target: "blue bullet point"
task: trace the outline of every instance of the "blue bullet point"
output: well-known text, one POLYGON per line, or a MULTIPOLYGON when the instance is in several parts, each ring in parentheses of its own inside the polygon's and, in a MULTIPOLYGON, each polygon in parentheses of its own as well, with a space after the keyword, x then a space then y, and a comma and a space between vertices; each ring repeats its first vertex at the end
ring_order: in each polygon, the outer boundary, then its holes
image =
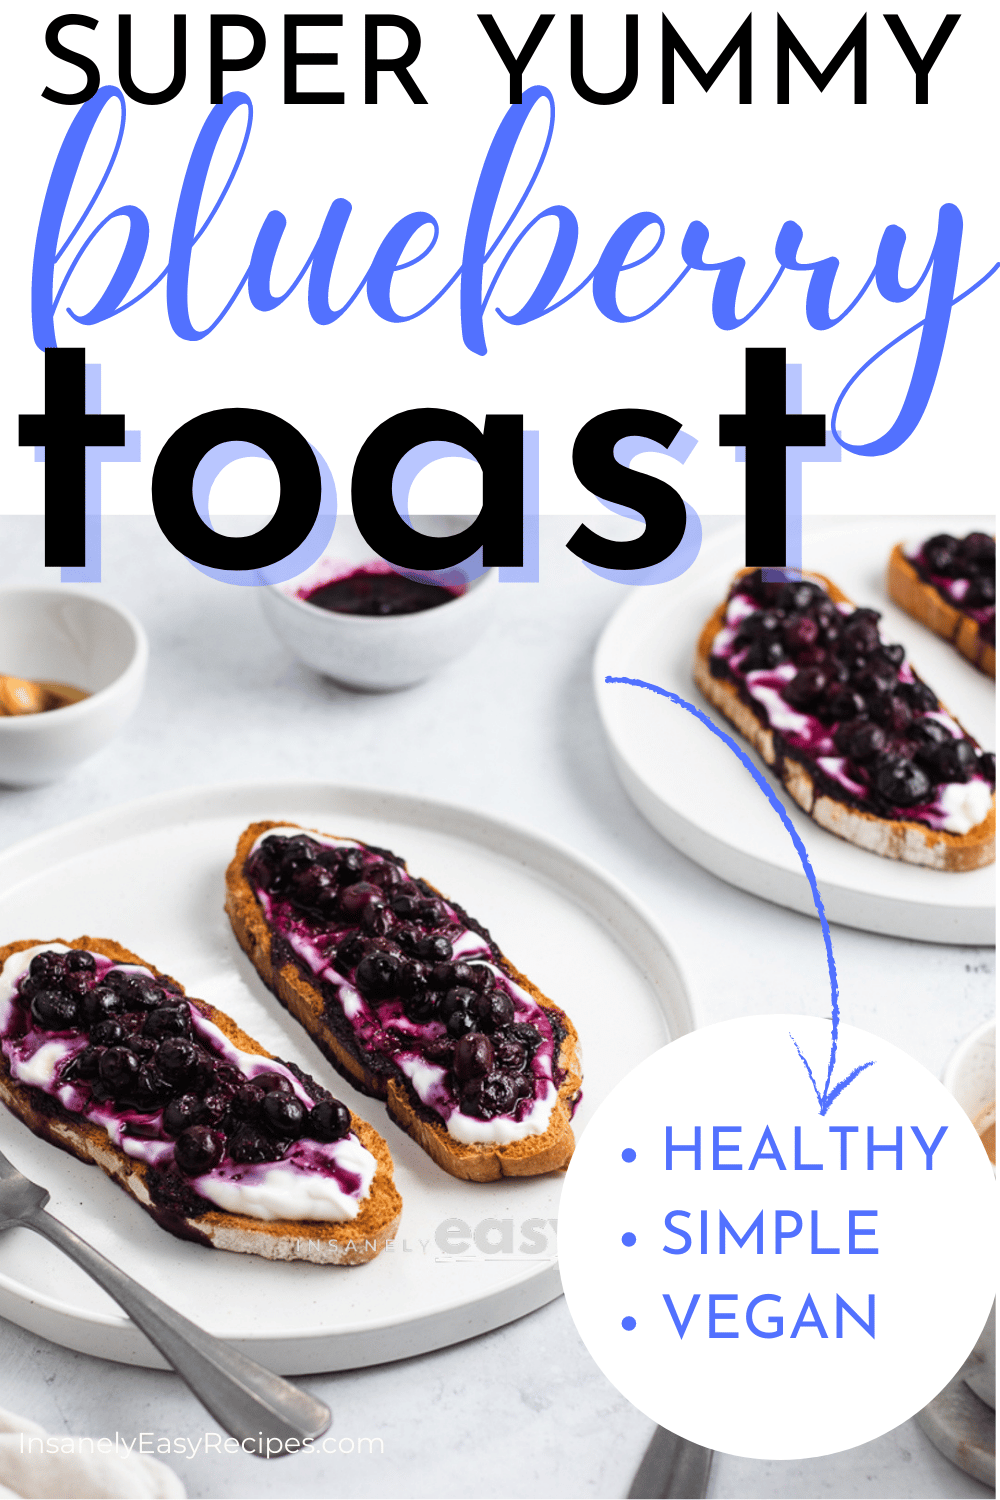
POLYGON ((636 1235, 631 1232, 627 1232, 622 1235, 622 1243, 627 1247, 631 1247, 635 1245, 636 1241, 636 1235))
POLYGON ((633 1162, 636 1158, 636 1153, 634 1149, 630 1148, 625 1148, 621 1154, 623 1160, 628 1163, 633 1162))
POLYGON ((636 1321, 634 1317, 628 1316, 622 1319, 622 1326, 625 1331, 632 1331, 636 1326, 636 1321))

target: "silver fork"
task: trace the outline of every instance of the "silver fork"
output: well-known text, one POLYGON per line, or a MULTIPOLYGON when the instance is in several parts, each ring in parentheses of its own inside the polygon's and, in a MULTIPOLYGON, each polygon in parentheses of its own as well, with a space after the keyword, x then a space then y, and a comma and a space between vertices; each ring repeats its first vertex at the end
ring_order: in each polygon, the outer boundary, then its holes
POLYGON ((328 1407, 189 1321, 119 1269, 73 1231, 45 1210, 50 1193, 21 1174, 0 1152, 0 1231, 19 1224, 43 1236, 81 1266, 123 1309, 219 1423, 234 1438, 254 1441, 245 1449, 269 1458, 297 1449, 285 1447, 289 1440, 316 1439, 328 1429, 332 1417, 328 1407), (269 1440, 280 1442, 280 1450, 268 1453, 269 1440))

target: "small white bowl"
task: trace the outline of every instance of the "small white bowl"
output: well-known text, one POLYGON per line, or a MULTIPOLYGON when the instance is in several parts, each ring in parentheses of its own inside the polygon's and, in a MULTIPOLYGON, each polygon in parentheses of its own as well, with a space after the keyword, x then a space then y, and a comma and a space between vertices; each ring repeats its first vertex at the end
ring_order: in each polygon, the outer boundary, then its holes
POLYGON ((268 586, 260 592, 263 610, 271 627, 291 652, 310 667, 349 688, 382 692, 416 685, 471 648, 485 630, 495 605, 499 574, 492 568, 466 585, 464 591, 447 602, 419 612, 387 616, 367 616, 336 613, 311 604, 296 596, 299 591, 367 565, 376 555, 352 557, 347 549, 333 548, 308 573, 286 583, 268 586))
POLYGON ((128 610, 88 591, 85 586, 60 585, 47 587, 15 586, 0 589, 0 673, 28 679, 60 681, 85 690, 90 696, 74 704, 37 714, 0 718, 0 785, 33 787, 57 779, 104 746, 116 734, 134 710, 142 691, 148 659, 148 642, 141 624, 128 610))

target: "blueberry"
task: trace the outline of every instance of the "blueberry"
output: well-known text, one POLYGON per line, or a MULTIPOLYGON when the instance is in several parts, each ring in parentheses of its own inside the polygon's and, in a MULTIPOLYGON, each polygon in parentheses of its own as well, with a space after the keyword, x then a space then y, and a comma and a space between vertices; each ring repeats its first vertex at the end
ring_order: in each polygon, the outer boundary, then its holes
POLYGON ((431 1062, 450 1068, 453 1060, 455 1048, 457 1044, 452 1038, 444 1036, 427 1043, 424 1049, 424 1056, 431 1062))
POLYGON ((338 863, 335 871, 338 882, 342 885, 347 886, 361 880, 365 872, 365 862, 363 852, 358 849, 351 849, 344 852, 338 863))
POLYGON ((995 569, 995 538, 985 533, 972 532, 959 545, 958 553, 964 567, 971 571, 980 573, 991 572, 995 569))
POLYGON ((90 990, 90 976, 82 972, 66 972, 61 978, 60 986, 64 993, 71 995, 78 1000, 83 998, 90 990))
POLYGON ((156 1110, 170 1098, 171 1086, 151 1063, 143 1063, 128 1088, 128 1099, 137 1109, 145 1111, 156 1110))
POLYGON ((902 735, 906 733, 911 722, 911 711, 905 699, 899 694, 887 692, 872 696, 869 705, 869 712, 872 719, 892 734, 902 735))
POLYGON ((190 1077, 202 1059, 203 1055, 198 1047, 192 1042, 180 1036, 172 1035, 162 1041, 156 1052, 157 1067, 169 1078, 181 1080, 190 1077))
POLYGON ((335 958, 335 964, 338 970, 345 976, 360 963, 367 950, 368 944, 359 934, 355 933, 346 938, 337 948, 335 958))
POLYGON ((61 975, 64 967, 63 956, 51 950, 46 950, 30 959, 29 973, 33 978, 41 980, 52 979, 57 975, 61 975))
POLYGON ((483 994, 476 995, 471 1005, 471 1011, 482 1030, 491 1031, 508 1025, 513 1021, 515 1013, 513 1002, 508 994, 502 989, 496 988, 483 994))
POLYGON ((784 689, 784 696, 789 703, 798 708, 806 708, 815 703, 824 693, 828 685, 828 677, 824 670, 818 667, 807 667, 798 671, 793 679, 784 689))
POLYGON ((101 1057, 103 1053, 101 1047, 90 1045, 75 1056, 62 1075, 64 1079, 77 1078, 88 1080, 97 1077, 101 1057))
POLYGON ((284 1147, 276 1143, 274 1139, 248 1126, 243 1126, 229 1139, 228 1146, 229 1153, 233 1160, 239 1163, 260 1163, 277 1160, 283 1153, 284 1147))
POLYGON ((527 1054, 525 1048, 520 1042, 512 1040, 501 1040, 495 1043, 495 1060, 498 1068, 510 1073, 515 1073, 523 1069, 527 1060, 527 1054))
POLYGON ((284 1075, 272 1072, 257 1074, 253 1080, 254 1084, 268 1094, 276 1092, 290 1094, 294 1092, 291 1081, 284 1075))
POLYGON ((274 1091, 268 1093, 264 1099, 263 1112, 264 1118, 271 1131, 281 1137, 294 1139, 301 1135, 307 1119, 307 1109, 293 1094, 274 1091))
POLYGON ((442 1019, 447 1022, 451 1015, 464 1010, 468 1010, 477 997, 475 992, 471 988, 460 986, 449 988, 441 1002, 440 1011, 442 1019))
POLYGON ((467 967, 446 962, 440 962, 432 965, 427 971, 427 983, 433 990, 446 990, 455 986, 462 968, 467 967))
POLYGON ((419 1024, 428 1021, 436 1016, 439 1006, 439 994, 427 989, 423 989, 411 993, 404 998, 403 1005, 406 1016, 412 1021, 419 1024))
POLYGON ((939 703, 937 698, 929 687, 921 681, 916 680, 908 684, 900 684, 898 691, 915 714, 920 714, 932 712, 938 709, 939 703))
POLYGON ((456 1043, 452 1067, 456 1077, 462 1083, 479 1077, 483 1077, 492 1071, 494 1060, 494 1049, 490 1038, 481 1032, 473 1031, 461 1037, 456 1043))
POLYGON ((401 965, 400 961, 394 954, 381 952, 376 950, 367 954, 356 967, 355 984, 361 993, 368 997, 378 999, 388 998, 398 994, 401 965))
POLYGON ((937 534, 926 541, 922 549, 924 558, 931 572, 947 576, 951 573, 958 551, 959 544, 956 538, 947 534, 937 534))
POLYGON ((344 1104, 335 1100, 321 1101, 314 1106, 307 1116, 304 1133, 310 1138, 324 1142, 331 1142, 344 1138, 350 1133, 351 1123, 350 1112, 344 1104))
POLYGON ((884 730, 872 722, 858 719, 838 725, 834 735, 835 746, 841 753, 861 765, 885 751, 887 740, 884 730))
POLYGON ((148 1012, 143 1027, 143 1033, 145 1037, 159 1040, 168 1036, 184 1037, 190 1030, 190 1007, 185 1003, 178 1005, 162 1005, 148 1012))
POLYGON ((847 618, 842 630, 842 649, 866 657, 878 650, 881 644, 876 620, 859 610, 847 618))
POLYGON ((780 640, 759 637, 752 644, 741 664, 741 669, 745 672, 757 670, 769 670, 781 664, 786 659, 786 652, 780 640))
POLYGON ((423 937, 417 945, 417 956, 432 964, 447 963, 453 956, 453 947, 450 939, 442 934, 434 934, 423 937))
POLYGON ((64 966, 67 972, 80 972, 91 974, 96 970, 96 962, 93 954, 86 950, 74 949, 64 956, 64 966))
POLYGON ((963 606, 971 608, 979 608, 995 604, 995 579, 987 575, 972 577, 962 602, 963 606))
POLYGON ((756 612, 744 620, 739 627, 737 638, 742 641, 755 641, 769 637, 776 639, 780 637, 784 624, 784 612, 770 609, 756 612))
POLYGON ((914 742, 916 756, 919 760, 933 764, 934 754, 939 747, 952 738, 940 721, 926 717, 918 719, 912 724, 907 732, 909 739, 914 742))
POLYGON ((194 1176, 208 1172, 217 1165, 222 1158, 224 1147, 224 1140, 221 1134, 204 1126, 193 1126, 184 1130, 177 1139, 175 1149, 175 1162, 183 1173, 194 1176))
POLYGON ((457 1039, 476 1029, 477 1022, 468 1009, 460 1009, 454 1011, 447 1019, 446 1028, 449 1035, 457 1039))
POLYGON ((978 770, 983 777, 995 784, 996 779, 995 774, 995 753, 991 752, 983 752, 979 758, 978 770))
POLYGON ((45 1030, 56 1031, 74 1030, 79 1024, 79 1008, 77 999, 54 989, 48 988, 37 991, 31 1001, 31 1014, 38 1026, 45 1030))
POLYGON ((139 1058, 133 1050, 123 1046, 109 1047, 100 1060, 99 1071, 100 1079, 117 1095, 127 1093, 139 1072, 140 1064, 139 1058))
POLYGON ((497 982, 496 977, 492 969, 481 963, 463 966, 468 969, 468 976, 463 981, 482 994, 494 988, 497 982))
POLYGON ((830 718, 839 721, 855 720, 866 717, 867 710, 864 698, 860 694, 837 684, 827 697, 825 711, 830 718))
POLYGON ((390 903, 391 909, 398 918, 405 920, 413 918, 422 900, 421 894, 414 889, 410 889, 393 896, 390 903))
POLYGON ((421 994, 426 990, 428 981, 428 971, 426 965, 416 960, 405 961, 400 967, 398 980, 399 988, 399 994, 404 997, 417 996, 421 994))
POLYGON ((211 1125, 218 1125, 223 1119, 227 1112, 230 1101, 230 1096, 222 1092, 210 1092, 201 1100, 201 1112, 200 1117, 203 1123, 211 1125))
POLYGON ((881 646, 879 652, 880 658, 884 659, 888 664, 898 670, 905 657, 905 648, 900 644, 894 643, 881 646))
POLYGON ((92 1029, 90 1034, 91 1042, 96 1045, 113 1047, 119 1045, 126 1040, 128 1033, 126 1027, 118 1019, 109 1018, 100 1022, 92 1029))
POLYGON ((125 992, 128 1008, 152 1011, 163 1005, 165 997, 161 986, 151 979, 139 975, 125 992))
POLYGON ((191 1092, 174 1097, 166 1106, 163 1112, 163 1129, 168 1136, 177 1137, 190 1126, 200 1121, 202 1116, 202 1103, 199 1097, 191 1092))
POLYGON ((791 615, 784 623, 783 638, 786 648, 793 654, 814 646, 819 636, 819 628, 817 622, 808 615, 791 615))
POLYGON ((372 900, 362 910, 360 920, 360 926, 367 935, 374 936, 387 934, 393 925, 393 917, 387 905, 381 900, 372 900))
POLYGON ((230 1107, 234 1115, 243 1120, 253 1120, 259 1117, 267 1092, 255 1083, 246 1082, 237 1088, 231 1101, 230 1107))
POLYGON ((375 900, 381 901, 382 893, 379 887, 362 880, 345 887, 340 896, 340 909, 348 920, 358 921, 362 911, 369 902, 375 900))
POLYGON ((507 1074, 492 1071, 487 1077, 473 1080, 463 1087, 461 1095, 462 1111, 481 1118, 489 1118, 507 1113, 515 1104, 517 1095, 513 1081, 507 1074))
POLYGON ((886 758, 876 766, 874 777, 874 782, 877 790, 891 805, 902 807, 914 806, 926 800, 930 792, 931 784, 926 774, 914 762, 902 759, 886 758))
POLYGON ((960 783, 968 781, 977 768, 977 758, 974 748, 967 740, 950 738, 933 752, 932 762, 937 782, 960 783))
POLYGON ((529 1050, 534 1051, 542 1042, 541 1032, 531 1023, 521 1022, 510 1027, 509 1034, 511 1038, 520 1042, 529 1050))
POLYGON ((534 1093, 534 1084, 533 1079, 523 1073, 514 1073, 511 1078, 512 1085, 517 1098, 525 1098, 534 1093))
POLYGON ((416 919, 424 926, 430 929, 435 929, 447 925, 451 919, 443 903, 436 899, 426 899, 417 906, 416 919))
POLYGON ((805 611, 816 601, 825 597, 821 587, 813 583, 804 580, 785 584, 778 597, 778 604, 786 611, 805 611))

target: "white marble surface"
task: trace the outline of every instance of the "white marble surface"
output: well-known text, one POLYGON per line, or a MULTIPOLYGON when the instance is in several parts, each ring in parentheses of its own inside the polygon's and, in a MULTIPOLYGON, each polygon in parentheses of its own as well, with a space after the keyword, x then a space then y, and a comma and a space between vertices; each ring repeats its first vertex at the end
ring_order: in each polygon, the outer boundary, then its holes
MULTIPOLYGON (((818 925, 724 885, 679 855, 641 820, 614 779, 592 700, 589 675, 593 643, 623 590, 593 576, 561 546, 576 524, 567 518, 543 522, 543 583, 505 586, 493 629, 471 654, 416 690, 384 696, 352 695, 300 668, 268 633, 253 591, 209 582, 171 549, 149 519, 104 520, 104 589, 136 610, 149 631, 153 656, 145 700, 120 739, 62 783, 32 791, 0 791, 0 841, 5 845, 87 811, 171 787, 278 775, 364 782, 458 800, 531 824, 583 851, 639 893, 674 937, 700 1023, 771 1010, 823 1013, 825 969, 818 925)), ((652 1428, 603 1378, 581 1345, 561 1299, 518 1323, 454 1348, 391 1366, 308 1380, 333 1407, 335 1437, 381 1439, 383 1452, 301 1456, 272 1465, 219 1453, 169 1458, 193 1496, 620 1496, 626 1493, 652 1428)), ((845 1020, 893 1040, 938 1074, 961 1038, 993 1013, 994 952, 910 943, 840 928, 835 933, 845 1020)), ((60 1349, 5 1323, 0 1401, 58 1432, 198 1439, 210 1428, 199 1406, 172 1375, 120 1367, 60 1349)), ((712 1496, 972 1497, 988 1493, 941 1457, 912 1421, 862 1448, 807 1462, 756 1462, 718 1455, 711 1482, 712 1496)), ((41 580, 41 525, 34 518, 3 518, 0 582, 41 580)))

